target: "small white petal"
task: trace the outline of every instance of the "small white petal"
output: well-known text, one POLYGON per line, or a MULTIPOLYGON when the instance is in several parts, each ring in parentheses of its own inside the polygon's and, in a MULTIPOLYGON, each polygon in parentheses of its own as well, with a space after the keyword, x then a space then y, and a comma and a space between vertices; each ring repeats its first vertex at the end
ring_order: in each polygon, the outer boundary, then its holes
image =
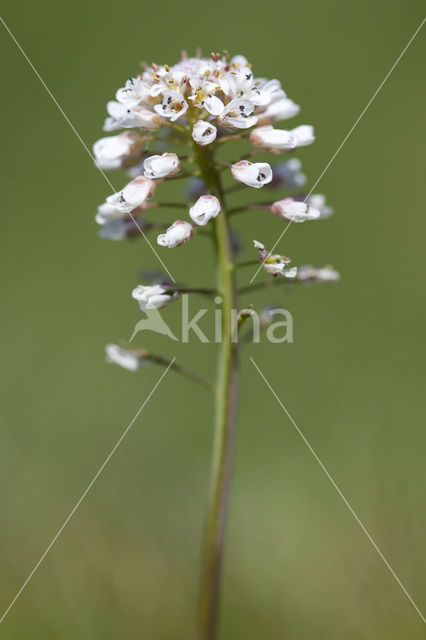
POLYGON ((297 142, 297 146, 306 146, 311 144, 315 141, 314 130, 311 125, 300 125, 289 132, 295 137, 297 142))

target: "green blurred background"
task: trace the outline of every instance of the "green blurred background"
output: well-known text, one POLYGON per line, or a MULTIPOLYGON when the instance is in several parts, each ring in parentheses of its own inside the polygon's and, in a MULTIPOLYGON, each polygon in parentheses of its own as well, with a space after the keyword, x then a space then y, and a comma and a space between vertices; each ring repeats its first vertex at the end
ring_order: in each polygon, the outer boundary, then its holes
MULTIPOLYGON (((426 309, 421 274, 424 264, 424 76, 425 32, 418 36, 319 185, 337 212, 329 221, 292 226, 279 248, 296 263, 331 264, 343 274, 340 284, 293 289, 286 294, 259 292, 242 300, 259 306, 271 300, 285 305, 294 316, 295 344, 248 346, 242 358, 241 410, 226 559, 220 639, 410 640, 424 637, 424 624, 249 361, 252 355, 420 608, 426 602, 425 565, 423 343, 426 309)), ((155 366, 133 374, 104 363, 104 344, 128 337, 139 316, 129 294, 141 269, 160 267, 145 242, 115 243, 98 239, 93 215, 108 193, 108 186, 6 32, 2 34, 3 84, 2 292, 0 450, 1 521, 0 540, 0 609, 4 610, 161 374, 155 366)), ((248 56, 258 76, 279 77, 289 96, 303 107, 293 124, 314 123, 318 141, 298 154, 312 185, 423 18, 423 2, 333 2, 191 3, 77 2, 9 3, 2 15, 88 146, 101 136, 106 102, 143 59, 173 64, 182 49, 227 50, 248 56)), ((208 393, 170 372, 161 385, 0 628, 1 639, 187 639, 193 637, 201 533, 209 470, 213 404, 208 393)), ((161 253, 172 273, 192 284, 212 283, 209 243, 201 238, 177 250, 161 253)), ((173 357, 208 376, 214 375, 215 345, 180 345, 153 334, 139 335, 136 343, 173 357)), ((271 246, 283 226, 272 216, 254 213, 235 221, 247 243, 254 237, 271 246)), ((177 328, 179 305, 172 305, 163 315, 177 328)), ((119 187, 125 176, 109 174, 119 187)))

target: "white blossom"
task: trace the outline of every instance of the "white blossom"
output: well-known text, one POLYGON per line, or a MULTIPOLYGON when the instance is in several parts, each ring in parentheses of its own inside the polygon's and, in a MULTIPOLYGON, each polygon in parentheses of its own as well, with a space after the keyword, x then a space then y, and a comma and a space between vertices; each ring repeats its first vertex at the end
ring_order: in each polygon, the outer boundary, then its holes
POLYGON ((116 101, 109 101, 107 104, 107 108, 108 116, 105 121, 103 127, 104 131, 109 132, 119 130, 122 126, 120 122, 126 112, 126 106, 116 101))
POLYGON ((232 165, 231 172, 234 179, 247 185, 256 188, 260 188, 271 182, 273 176, 271 166, 266 163, 252 163, 246 160, 243 160, 232 165))
POLYGON ((101 169, 106 170, 118 168, 122 166, 124 160, 134 152, 137 147, 141 137, 136 132, 124 132, 119 135, 101 138, 94 143, 93 147, 93 151, 96 163, 101 169))
POLYGON ((181 93, 174 91, 170 91, 165 94, 161 103, 154 106, 155 112, 165 118, 169 118, 173 122, 184 115, 188 109, 188 105, 181 93))
POLYGON ((191 78, 189 82, 194 92, 187 98, 192 101, 195 107, 199 108, 203 108, 212 115, 217 116, 221 114, 224 110, 224 104, 221 99, 214 95, 218 87, 217 83, 214 83, 207 80, 201 80, 197 78, 191 78))
POLYGON ((248 100, 242 99, 234 99, 227 105, 218 119, 219 123, 226 126, 243 129, 249 128, 253 126, 257 123, 257 118, 254 114, 254 104, 248 100))
POLYGON ((325 204, 325 196, 319 194, 316 196, 310 196, 304 201, 299 201, 289 197, 273 203, 271 210, 274 215, 281 218, 292 222, 299 223, 311 220, 329 217, 333 213, 333 209, 325 204))
POLYGON ((317 217, 320 218, 327 218, 331 216, 334 212, 333 208, 326 204, 326 196, 322 194, 312 194, 307 197, 306 200, 311 210, 313 209, 317 210, 319 214, 317 217))
POLYGON ((116 100, 121 103, 127 106, 131 105, 135 105, 142 101, 144 101, 149 98, 150 93, 149 88, 140 77, 136 78, 128 78, 124 87, 119 89, 116 94, 116 100))
POLYGON ((180 170, 180 162, 178 156, 174 153, 164 153, 161 155, 154 155, 145 159, 143 166, 145 177, 156 179, 174 175, 180 170))
POLYGON ((190 209, 189 214, 191 218, 197 225, 202 226, 206 225, 211 219, 216 217, 220 213, 221 209, 219 200, 214 195, 202 195, 190 209))
POLYGON ((126 108, 120 120, 121 127, 128 128, 138 127, 148 131, 155 131, 159 129, 162 123, 162 121, 158 114, 144 106, 140 105, 131 105, 126 108))
POLYGON ((272 150, 287 150, 294 149, 297 145, 297 138, 288 131, 280 129, 275 129, 270 124, 262 127, 258 127, 252 130, 249 137, 250 141, 254 146, 272 150))
POLYGON ((122 211, 128 213, 132 211, 152 196, 155 190, 156 182, 143 176, 139 176, 125 186, 123 190, 112 195, 107 198, 107 202, 115 206, 122 211))
POLYGON ((193 236, 193 228, 191 224, 185 221, 177 220, 168 228, 164 234, 160 234, 157 238, 157 243, 161 246, 170 248, 174 248, 187 242, 193 236))
POLYGON ((311 125, 301 125, 289 131, 296 139, 297 147, 310 145, 315 141, 314 130, 311 125))
POLYGON ((297 272, 297 267, 293 267, 289 269, 287 268, 286 263, 282 262, 273 262, 269 263, 266 261, 263 265, 264 270, 271 275, 275 276, 277 275, 281 275, 289 279, 293 279, 296 278, 297 272))
POLYGON ((116 364, 130 371, 135 371, 139 368, 140 364, 140 360, 139 356, 135 353, 131 351, 123 349, 115 344, 107 344, 105 349, 106 351, 106 358, 107 362, 116 364))
POLYGON ((328 266, 321 268, 316 268, 310 265, 304 265, 299 268, 298 272, 297 279, 303 282, 312 282, 316 281, 331 282, 336 282, 340 280, 340 274, 336 271, 330 266, 328 266))
POLYGON ((280 96, 275 99, 264 109, 257 114, 258 121, 258 125, 262 126, 270 124, 296 116, 300 111, 300 106, 296 104, 289 98, 280 96))
POLYGON ((205 146, 211 143, 216 139, 217 133, 217 128, 211 123, 200 120, 194 124, 192 131, 192 137, 195 142, 201 146, 205 146))
POLYGON ((254 247, 259 251, 259 259, 262 264, 262 266, 266 272, 273 276, 282 275, 293 280, 296 276, 297 272, 297 268, 287 269, 287 265, 291 262, 290 258, 277 254, 273 254, 266 250, 264 245, 254 239, 254 247))
POLYGON ((173 296, 166 292, 169 290, 161 285, 149 285, 151 286, 138 285, 132 292, 132 297, 139 302, 138 303, 141 310, 150 309, 158 309, 163 307, 173 301, 173 296))

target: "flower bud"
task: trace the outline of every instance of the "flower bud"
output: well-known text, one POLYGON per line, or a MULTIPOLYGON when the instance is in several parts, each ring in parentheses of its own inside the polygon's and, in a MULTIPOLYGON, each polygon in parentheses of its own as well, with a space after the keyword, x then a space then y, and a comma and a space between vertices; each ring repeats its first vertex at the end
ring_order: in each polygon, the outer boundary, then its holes
POLYGON ((271 182, 273 176, 271 166, 266 163, 252 163, 246 160, 244 160, 232 165, 231 169, 232 175, 235 180, 255 188, 260 188, 271 182))
POLYGON ((259 147, 271 150, 287 150, 294 149, 297 145, 297 139, 290 132, 285 130, 275 129, 270 125, 254 128, 249 138, 253 146, 259 147))
POLYGON ((199 226, 205 226, 211 219, 216 217, 220 213, 221 209, 220 202, 215 196, 209 195, 202 195, 190 209, 189 214, 192 220, 199 226))
POLYGON ((93 151, 96 163, 100 169, 106 170, 120 168, 125 160, 129 156, 138 148, 141 138, 136 132, 124 132, 119 135, 101 138, 94 143, 93 147, 93 151))
POLYGON ((285 186, 289 188, 299 188, 304 186, 307 180, 306 176, 301 170, 302 165, 300 159, 292 157, 285 162, 273 166, 273 179, 270 185, 271 188, 285 186))
POLYGON ((161 246, 170 248, 174 248, 187 242, 189 238, 191 238, 193 234, 193 228, 191 224, 185 221, 177 220, 168 228, 164 234, 160 234, 157 238, 157 243, 161 246))
POLYGON ((330 266, 327 266, 323 268, 316 268, 310 265, 305 265, 300 267, 298 272, 297 279, 303 282, 309 283, 310 282, 336 282, 340 280, 340 274, 336 271, 330 266))
POLYGON ((132 211, 146 200, 152 197, 156 187, 155 181, 149 179, 144 176, 139 176, 126 185, 123 190, 112 195, 107 198, 107 202, 115 206, 120 210, 127 213, 132 211))
POLYGON ((297 201, 290 197, 273 203, 271 210, 274 215, 291 222, 300 223, 311 220, 329 217, 332 213, 333 209, 325 204, 325 196, 318 194, 319 195, 310 196, 304 201, 297 201))
POLYGON ((180 170, 180 162, 178 156, 174 153, 164 153, 161 155, 154 155, 145 159, 143 166, 144 170, 144 174, 146 178, 152 178, 156 179, 174 175, 180 170))
POLYGON ((139 368, 140 364, 140 359, 137 353, 127 350, 123 349, 115 344, 107 344, 105 349, 106 351, 106 358, 107 362, 116 364, 130 371, 135 371, 139 368))
POLYGON ((200 120, 194 124, 192 132, 192 137, 195 142, 201 146, 205 146, 213 142, 216 138, 217 132, 217 128, 211 123, 200 120))
POLYGON ((158 309, 163 307, 173 301, 173 296, 166 292, 169 290, 161 285, 156 285, 146 286, 140 285, 132 290, 132 297, 138 301, 141 310, 150 309, 158 309))

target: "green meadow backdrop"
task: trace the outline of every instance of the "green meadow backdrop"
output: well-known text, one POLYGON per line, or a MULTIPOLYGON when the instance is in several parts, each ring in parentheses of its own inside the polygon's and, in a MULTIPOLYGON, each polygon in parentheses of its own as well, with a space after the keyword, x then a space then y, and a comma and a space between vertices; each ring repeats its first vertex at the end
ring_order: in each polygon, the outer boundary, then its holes
MULTIPOLYGON (((339 284, 259 292, 241 300, 259 307, 272 300, 290 310, 294 319, 294 344, 261 344, 247 347, 242 356, 241 407, 227 546, 220 640, 416 640, 424 637, 423 622, 250 362, 252 355, 421 610, 426 604, 425 564, 424 363, 424 167, 425 33, 421 31, 317 187, 336 210, 331 220, 291 227, 278 248, 296 263, 331 264, 343 274, 339 284)), ((109 192, 105 181, 8 34, 3 29, 0 47, 3 64, 1 233, 0 538, 0 608, 3 612, 162 373, 155 366, 133 374, 104 363, 104 344, 128 338, 140 315, 130 295, 142 269, 160 268, 144 240, 119 244, 98 239, 93 213, 109 192)), ((143 60, 173 64, 182 49, 226 50, 249 57, 257 75, 280 78, 288 95, 303 107, 293 124, 314 123, 318 140, 298 154, 312 186, 421 21, 424 7, 420 1, 228 2, 76 2, 63 4, 47 0, 41 3, 6 3, 3 17, 89 148, 101 135, 106 103, 143 60)), ((201 538, 212 435, 212 400, 208 392, 169 372, 0 627, 0 638, 58 640, 187 640, 193 637, 201 538)), ((172 273, 185 282, 210 285, 212 257, 207 240, 198 238, 179 250, 160 253, 172 273)), ((192 341, 184 346, 148 332, 135 341, 211 377, 215 372, 215 345, 192 341)), ((252 238, 271 246, 282 227, 280 221, 260 211, 235 218, 250 259, 252 238)), ((178 330, 180 304, 165 309, 164 317, 178 330)), ((120 187, 125 175, 113 173, 110 179, 120 187)), ((242 285, 253 275, 249 268, 240 275, 242 285)))

